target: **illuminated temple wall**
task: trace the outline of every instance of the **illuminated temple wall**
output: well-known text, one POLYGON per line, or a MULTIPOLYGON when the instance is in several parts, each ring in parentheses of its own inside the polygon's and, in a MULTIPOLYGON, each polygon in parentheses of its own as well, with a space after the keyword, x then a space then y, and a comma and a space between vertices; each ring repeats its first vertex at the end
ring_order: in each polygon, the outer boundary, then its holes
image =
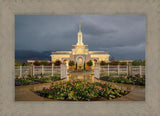
POLYGON ((98 58, 100 62, 101 61, 105 61, 108 62, 109 60, 109 56, 111 55, 107 54, 95 54, 91 55, 91 58, 98 58))
POLYGON ((64 58, 70 58, 70 55, 62 54, 52 54, 51 57, 51 61, 54 62, 57 60, 63 61, 61 60, 64 58))
MULTIPOLYGON (((85 63, 89 61, 90 60, 95 61, 96 60, 98 62, 103 61, 107 61, 105 62, 109 61, 109 56, 111 56, 107 53, 109 52, 99 51, 89 51, 88 49, 88 45, 84 45, 83 40, 83 36, 81 30, 81 21, 79 24, 79 31, 77 35, 77 43, 76 45, 72 45, 72 51, 62 51, 52 52, 51 57, 51 61, 54 62, 57 60, 61 60, 59 61, 64 62, 64 60, 68 62, 71 60, 72 60, 76 63, 78 60, 79 59, 83 58, 81 59, 83 59, 83 63, 85 63)), ((94 64, 96 62, 93 62, 93 63, 94 64)))

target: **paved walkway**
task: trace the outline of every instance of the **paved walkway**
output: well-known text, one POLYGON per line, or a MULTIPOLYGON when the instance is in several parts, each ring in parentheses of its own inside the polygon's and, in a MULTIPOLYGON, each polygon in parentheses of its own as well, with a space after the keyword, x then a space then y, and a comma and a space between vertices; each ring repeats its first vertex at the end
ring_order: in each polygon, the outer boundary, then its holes
MULTIPOLYGON (((23 86, 16 86, 15 89, 15 100, 18 101, 57 101, 55 100, 49 99, 39 96, 34 93, 34 91, 41 90, 42 90, 43 87, 49 87, 51 83, 46 83, 42 84, 39 84, 23 86)), ((126 84, 122 84, 116 83, 107 82, 105 83, 109 83, 113 85, 114 86, 126 89, 127 88, 129 88, 130 92, 130 93, 125 96, 122 96, 122 97, 111 100, 112 101, 145 101, 145 87, 143 86, 139 86, 126 84)), ((97 82, 102 80, 98 80, 91 76, 90 73, 73 73, 66 79, 62 81, 64 81, 68 80, 81 79, 88 80, 92 82, 97 82)), ((106 101, 105 98, 104 101, 106 101)))

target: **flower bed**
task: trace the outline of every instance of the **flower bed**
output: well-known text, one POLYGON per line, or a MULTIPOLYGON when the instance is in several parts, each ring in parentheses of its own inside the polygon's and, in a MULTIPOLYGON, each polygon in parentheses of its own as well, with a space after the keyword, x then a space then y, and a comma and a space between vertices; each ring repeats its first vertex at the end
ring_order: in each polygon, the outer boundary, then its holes
POLYGON ((100 79, 106 81, 118 83, 129 84, 139 85, 143 85, 144 87, 145 83, 145 77, 142 78, 138 77, 115 77, 103 76, 105 77, 101 77, 100 79))
POLYGON ((101 98, 110 99, 108 100, 123 96, 124 95, 128 94, 129 91, 127 90, 120 89, 113 87, 109 84, 96 82, 97 83, 93 83, 85 81, 75 80, 77 81, 70 81, 57 84, 53 84, 48 88, 44 87, 42 91, 37 91, 36 93, 41 96, 53 99, 60 100, 64 100, 68 101, 69 100, 78 101, 82 101, 99 100, 101 98))
POLYGON ((58 80, 60 80, 60 77, 54 76, 53 77, 45 78, 44 77, 38 78, 33 77, 29 78, 16 78, 15 80, 15 84, 16 86, 27 85, 36 84, 41 83, 45 83, 52 82, 58 80))

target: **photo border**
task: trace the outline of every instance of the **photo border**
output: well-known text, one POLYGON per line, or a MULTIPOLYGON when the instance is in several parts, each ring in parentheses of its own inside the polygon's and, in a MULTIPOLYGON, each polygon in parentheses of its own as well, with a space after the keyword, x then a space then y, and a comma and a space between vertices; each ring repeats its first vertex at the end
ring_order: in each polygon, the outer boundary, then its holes
POLYGON ((63 116, 68 115, 79 116, 83 115, 92 116, 96 115, 105 116, 109 115, 112 116, 136 116, 134 115, 143 116, 156 116, 160 115, 160 96, 159 92, 160 88, 160 77, 159 79, 160 71, 160 60, 159 62, 160 56, 160 38, 160 0, 112 0, 94 0, 96 1, 88 0, 68 0, 66 1, 56 0, 1 0, 0 2, 0 75, 0 115, 2 116, 6 115, 27 116, 25 115, 36 116, 52 115, 59 116, 63 116), (146 16, 146 29, 145 48, 146 70, 146 78, 145 101, 109 101, 98 102, 100 101, 92 102, 56 102, 45 102, 47 101, 35 102, 15 101, 14 75, 15 46, 15 15, 21 15, 19 14, 38 15, 77 15, 94 14, 99 15, 130 14, 134 14, 138 15, 145 14, 146 16))

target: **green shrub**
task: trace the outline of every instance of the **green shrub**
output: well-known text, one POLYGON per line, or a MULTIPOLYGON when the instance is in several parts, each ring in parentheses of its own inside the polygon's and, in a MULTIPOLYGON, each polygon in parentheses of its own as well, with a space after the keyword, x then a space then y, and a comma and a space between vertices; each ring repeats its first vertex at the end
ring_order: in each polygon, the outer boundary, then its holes
POLYGON ((41 61, 40 64, 44 66, 48 66, 49 64, 49 62, 47 61, 41 61))
POLYGON ((127 62, 120 62, 119 65, 127 65, 127 62))
POLYGON ((100 65, 104 66, 102 65, 106 65, 108 64, 104 61, 102 61, 101 60, 100 65))
POLYGON ((41 65, 39 61, 36 60, 33 64, 36 66, 40 66, 41 65))
POLYGON ((72 61, 69 61, 69 66, 74 66, 75 62, 74 64, 74 61, 70 60, 72 61))
POLYGON ((93 64, 93 63, 90 59, 87 63, 88 66, 92 66, 93 64))
POLYGON ((119 65, 120 62, 118 61, 113 61, 109 62, 109 65, 119 65))
POLYGON ((55 67, 56 66, 60 66, 61 65, 61 61, 57 60, 54 62, 55 67))

